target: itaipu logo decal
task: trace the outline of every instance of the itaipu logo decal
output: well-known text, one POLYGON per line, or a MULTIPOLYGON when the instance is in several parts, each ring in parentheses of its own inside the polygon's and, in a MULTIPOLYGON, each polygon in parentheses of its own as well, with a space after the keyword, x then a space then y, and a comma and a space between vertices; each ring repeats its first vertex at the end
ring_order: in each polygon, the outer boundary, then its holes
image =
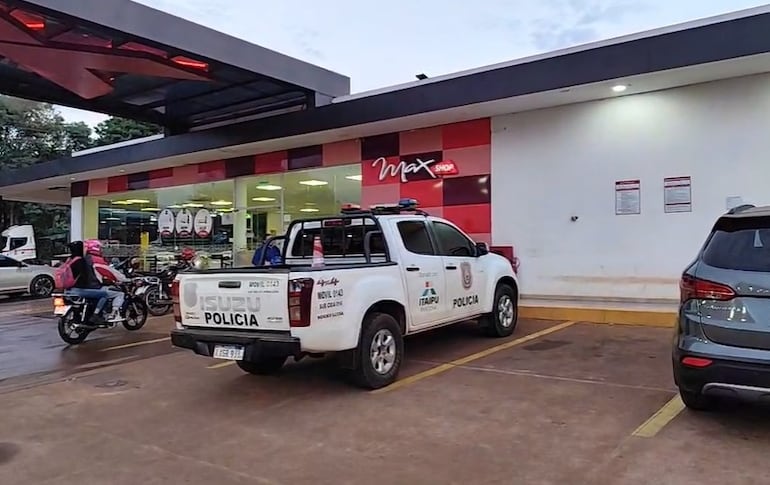
POLYGON ((426 280, 425 287, 418 301, 418 306, 423 310, 431 310, 436 308, 439 302, 439 296, 436 290, 433 286, 432 282, 426 280))
POLYGON ((471 288, 473 282, 472 269, 470 263, 464 262, 460 264, 462 283, 463 288, 467 290, 471 288))

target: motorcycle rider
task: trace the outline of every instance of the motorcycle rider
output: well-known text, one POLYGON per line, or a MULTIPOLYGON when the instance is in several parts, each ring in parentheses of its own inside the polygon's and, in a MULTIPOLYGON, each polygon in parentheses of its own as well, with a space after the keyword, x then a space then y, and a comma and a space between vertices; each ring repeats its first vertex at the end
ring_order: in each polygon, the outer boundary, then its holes
POLYGON ((114 284, 126 281, 127 278, 110 266, 104 256, 101 242, 96 239, 90 239, 85 241, 84 245, 86 254, 90 256, 93 262, 93 266, 97 276, 101 281, 103 288, 107 293, 107 297, 112 303, 112 312, 106 317, 107 323, 118 323, 125 319, 120 312, 124 302, 125 296, 123 291, 115 290, 111 288, 114 284))
POLYGON ((71 264, 70 268, 75 279, 75 286, 67 290, 68 293, 90 299, 98 299, 92 318, 92 321, 97 324, 103 324, 105 321, 101 313, 107 301, 108 295, 107 291, 103 288, 96 274, 91 256, 84 252, 84 245, 83 241, 73 241, 68 245, 70 252, 72 258, 79 258, 71 264))

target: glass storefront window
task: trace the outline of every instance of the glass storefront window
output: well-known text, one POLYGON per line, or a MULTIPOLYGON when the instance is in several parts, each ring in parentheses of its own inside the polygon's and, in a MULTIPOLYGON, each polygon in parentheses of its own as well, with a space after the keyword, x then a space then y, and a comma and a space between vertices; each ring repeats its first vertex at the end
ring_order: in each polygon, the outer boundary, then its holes
POLYGON ((238 258, 245 257, 241 252, 253 251, 267 236, 284 233, 291 221, 299 218, 326 216, 338 214, 343 203, 359 204, 361 200, 361 172, 360 163, 342 166, 328 167, 248 177, 238 179, 165 188, 138 190, 90 198, 92 202, 98 202, 98 238, 106 243, 108 256, 125 257, 140 254, 143 240, 148 244, 149 254, 171 259, 184 247, 190 247, 199 252, 207 253, 213 258, 236 251, 238 258), (234 231, 245 231, 245 235, 234 231))
POLYGON ((320 168, 245 178, 248 216, 251 220, 250 247, 256 245, 267 236, 284 232, 291 221, 300 218, 326 216, 338 214, 342 205, 347 203, 359 204, 361 200, 361 171, 360 164, 320 168))
POLYGON ((215 256, 232 250, 233 180, 165 188, 140 190, 106 195, 98 197, 98 238, 106 243, 107 256, 124 257, 138 255, 144 237, 149 243, 150 252, 172 260, 182 247, 189 247, 215 256), (164 218, 164 208, 172 212, 174 217, 164 232, 159 226, 159 220, 164 218), (196 217, 205 215, 206 210, 210 216, 210 223, 194 224, 196 217))

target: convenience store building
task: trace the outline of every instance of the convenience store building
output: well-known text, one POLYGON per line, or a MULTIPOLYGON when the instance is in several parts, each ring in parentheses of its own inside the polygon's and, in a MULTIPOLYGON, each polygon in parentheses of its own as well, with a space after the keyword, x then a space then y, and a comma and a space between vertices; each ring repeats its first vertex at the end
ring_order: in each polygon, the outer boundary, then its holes
POLYGON ((521 294, 532 301, 589 300, 666 304, 677 299, 679 275, 701 244, 715 219, 729 207, 743 203, 766 204, 770 172, 764 159, 770 144, 766 131, 770 109, 770 8, 764 7, 364 93, 350 94, 346 77, 131 2, 104 0, 94 9, 92 2, 20 1, 0 0, 0 56, 12 62, 0 63, 1 93, 159 123, 167 134, 89 152, 0 175, 0 195, 6 199, 71 205, 72 239, 95 237, 127 245, 138 244, 143 231, 154 241, 224 248, 247 260, 256 242, 297 218, 337 213, 342 203, 372 204, 413 197, 430 213, 451 219, 475 240, 513 248, 520 261, 521 294))

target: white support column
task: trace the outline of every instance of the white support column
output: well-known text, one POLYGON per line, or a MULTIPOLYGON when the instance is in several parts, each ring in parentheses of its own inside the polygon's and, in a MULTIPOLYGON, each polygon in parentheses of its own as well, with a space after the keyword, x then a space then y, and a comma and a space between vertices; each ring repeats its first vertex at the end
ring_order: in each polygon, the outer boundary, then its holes
POLYGON ((98 200, 93 198, 79 197, 72 197, 71 202, 70 227, 70 241, 84 240, 98 237, 99 220, 98 219, 99 209, 98 200))
POLYGON ((83 221, 84 209, 84 197, 72 197, 71 202, 70 229, 70 241, 74 241, 83 240, 84 225, 83 221))

